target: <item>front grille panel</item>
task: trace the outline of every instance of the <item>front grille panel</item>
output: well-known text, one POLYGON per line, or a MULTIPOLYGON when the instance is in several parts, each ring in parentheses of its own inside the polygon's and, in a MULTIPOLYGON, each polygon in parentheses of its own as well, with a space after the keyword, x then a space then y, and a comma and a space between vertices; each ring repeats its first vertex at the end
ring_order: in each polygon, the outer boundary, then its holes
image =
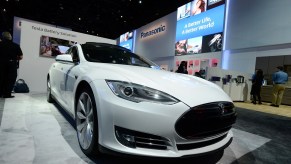
POLYGON ((211 140, 201 142, 188 144, 177 144, 177 149, 180 150, 188 150, 195 149, 203 147, 214 144, 220 141, 226 137, 228 135, 226 134, 222 136, 211 140))
POLYGON ((182 137, 186 139, 190 139, 201 138, 209 137, 227 132, 231 127, 233 123, 235 123, 236 118, 236 114, 233 103, 229 102, 215 102, 201 105, 192 108, 181 116, 176 123, 175 128, 177 133, 182 137))
POLYGON ((160 139, 154 138, 150 138, 146 136, 135 136, 136 147, 148 148, 153 149, 166 150, 168 145, 169 146, 170 146, 169 141, 165 139, 159 138, 160 139))

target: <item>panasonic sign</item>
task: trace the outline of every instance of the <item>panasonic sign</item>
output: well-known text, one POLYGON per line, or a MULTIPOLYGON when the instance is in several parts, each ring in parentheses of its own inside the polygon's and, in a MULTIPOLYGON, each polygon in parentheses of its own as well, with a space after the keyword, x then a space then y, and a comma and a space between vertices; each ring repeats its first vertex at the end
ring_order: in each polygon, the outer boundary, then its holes
POLYGON ((157 28, 153 29, 146 32, 141 32, 140 36, 141 38, 145 38, 149 36, 155 35, 162 32, 166 30, 166 26, 165 25, 161 25, 157 28))

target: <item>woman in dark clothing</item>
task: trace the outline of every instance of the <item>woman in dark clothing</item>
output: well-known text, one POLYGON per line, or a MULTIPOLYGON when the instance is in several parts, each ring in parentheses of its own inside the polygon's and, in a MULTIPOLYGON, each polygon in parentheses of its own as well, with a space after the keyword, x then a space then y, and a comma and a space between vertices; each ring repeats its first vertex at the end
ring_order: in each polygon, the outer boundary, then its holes
POLYGON ((179 66, 177 71, 175 72, 180 73, 188 74, 187 67, 187 62, 186 61, 182 61, 179 66))
POLYGON ((257 104, 257 97, 258 99, 258 104, 262 104, 261 101, 261 95, 260 97, 261 88, 264 79, 263 72, 261 69, 258 69, 252 79, 252 83, 251 94, 253 97, 252 103, 255 104, 257 104))

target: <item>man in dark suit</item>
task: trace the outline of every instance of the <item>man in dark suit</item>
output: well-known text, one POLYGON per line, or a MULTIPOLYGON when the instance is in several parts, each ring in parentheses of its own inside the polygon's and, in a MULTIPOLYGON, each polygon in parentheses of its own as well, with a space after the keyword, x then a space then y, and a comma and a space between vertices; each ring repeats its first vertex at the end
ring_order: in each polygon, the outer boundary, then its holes
POLYGON ((18 61, 22 59, 23 57, 22 51, 19 45, 13 42, 12 41, 12 37, 10 33, 8 32, 3 32, 2 35, 2 40, 0 43, 0 97, 5 98, 11 98, 15 97, 11 95, 16 79, 17 75, 17 65, 18 61))

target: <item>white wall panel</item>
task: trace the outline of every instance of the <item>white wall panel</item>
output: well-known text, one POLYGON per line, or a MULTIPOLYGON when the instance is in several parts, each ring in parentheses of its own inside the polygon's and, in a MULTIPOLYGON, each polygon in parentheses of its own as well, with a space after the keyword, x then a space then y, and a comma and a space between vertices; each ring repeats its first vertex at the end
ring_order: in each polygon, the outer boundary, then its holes
POLYGON ((226 38, 225 50, 233 49, 237 49, 262 46, 289 43, 291 43, 291 20, 290 18, 291 12, 290 8, 291 4, 291 0, 228 0, 227 3, 229 11, 226 19, 227 25, 226 27, 227 31, 224 31, 227 33, 226 38))
POLYGON ((100 42, 107 43, 116 44, 115 40, 108 39, 95 36, 89 35, 67 30, 52 27, 25 21, 22 21, 20 45, 22 49, 24 55, 23 60, 20 61, 20 67, 19 71, 18 79, 21 78, 25 80, 29 86, 32 92, 46 92, 46 79, 47 75, 50 65, 54 62, 54 58, 47 58, 39 56, 40 46, 40 37, 43 35, 56 38, 73 41, 77 41, 78 43, 93 42, 100 42), (63 35, 60 33, 67 34, 69 35, 63 35))

